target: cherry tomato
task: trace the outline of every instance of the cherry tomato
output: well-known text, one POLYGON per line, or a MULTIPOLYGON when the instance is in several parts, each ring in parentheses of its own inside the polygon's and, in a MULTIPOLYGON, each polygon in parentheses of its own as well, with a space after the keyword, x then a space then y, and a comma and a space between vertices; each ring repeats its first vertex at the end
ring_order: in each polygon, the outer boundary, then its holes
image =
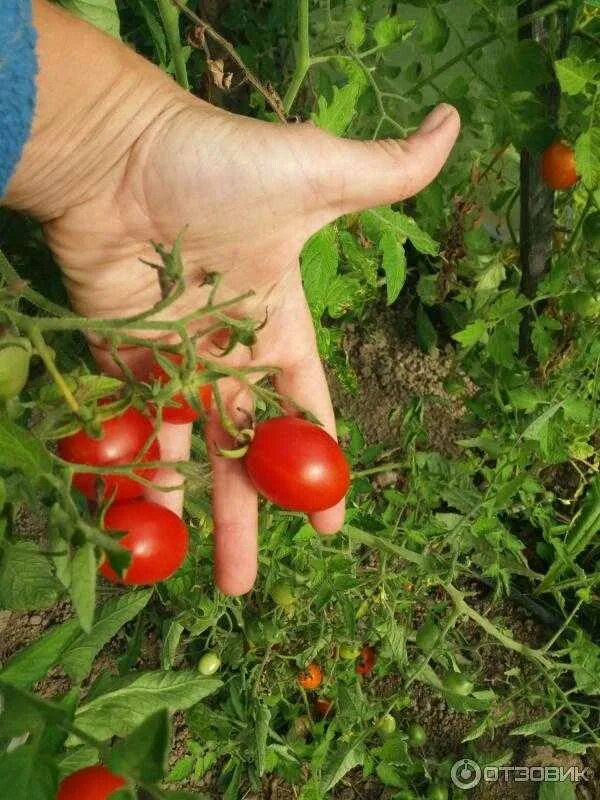
POLYGON ((369 676, 371 675, 376 661, 376 651, 372 647, 367 645, 361 649, 359 660, 355 668, 357 674, 369 676))
POLYGON ((382 717, 381 717, 377 724, 377 729, 384 737, 392 735, 396 730, 396 721, 394 717, 390 714, 386 714, 382 717))
MULTIPOLYGON (((171 399, 172 404, 163 406, 162 411, 162 420, 172 424, 185 424, 197 421, 200 416, 194 407, 185 399, 181 392, 174 395, 171 399)), ((163 385, 167 385, 172 378, 159 363, 155 363, 150 372, 150 380, 157 380, 163 385)), ((207 412, 211 408, 212 388, 207 383, 199 388, 198 396, 202 405, 207 412)), ((175 364, 180 365, 184 358, 178 353, 165 353, 164 356, 175 364)), ((203 371, 202 365, 197 365, 197 371, 203 371)), ((152 405, 151 410, 156 411, 152 405)))
POLYGON ((333 702, 329 699, 324 697, 320 697, 315 700, 313 707, 314 712, 315 716, 321 719, 331 715, 333 706, 333 702))
POLYGON ((7 399, 17 396, 27 383, 31 353, 31 345, 28 339, 21 337, 3 337, 0 341, 0 398, 7 399))
POLYGON ((461 673, 452 671, 445 674, 442 682, 444 687, 448 692, 465 697, 471 694, 474 688, 474 684, 468 677, 461 673))
MULTIPOLYGON (((160 461, 160 447, 156 439, 152 422, 135 408, 131 407, 116 416, 101 422, 101 438, 93 438, 82 429, 58 441, 58 452, 61 458, 71 463, 94 466, 123 465, 139 461, 143 462, 160 461)), ((97 486, 103 484, 103 496, 117 500, 128 500, 141 496, 144 490, 143 485, 124 474, 98 474, 79 472, 73 477, 73 485, 89 499, 96 500, 97 486)), ((157 470, 153 468, 135 469, 135 474, 148 480, 153 480, 157 470)))
POLYGON ((575 184, 578 179, 576 168, 574 151, 570 146, 560 141, 555 141, 543 152, 541 164, 542 176, 545 183, 551 188, 555 190, 567 189, 575 184))
POLYGON ((300 687, 306 690, 313 690, 317 688, 321 685, 323 677, 321 668, 315 662, 311 662, 304 671, 299 674, 297 680, 300 687))
POLYGON ((416 644, 423 652, 428 653, 432 652, 440 638, 441 632, 439 628, 433 620, 428 620, 418 629, 416 636, 416 644))
POLYGON ((360 650, 355 645, 347 644, 342 644, 339 649, 339 655, 341 659, 346 660, 355 660, 360 654, 360 650))
POLYGON ((221 661, 218 655, 212 651, 208 651, 202 655, 198 663, 198 671, 205 676, 210 676, 216 673, 219 669, 221 665, 221 661))
POLYGON ((152 584, 166 579, 176 572, 183 562, 187 554, 189 538, 186 526, 178 516, 168 509, 155 503, 141 500, 112 504, 104 516, 104 527, 110 531, 126 531, 125 535, 119 540, 120 545, 132 552, 131 563, 121 579, 106 559, 101 566, 102 575, 110 581, 127 585, 141 585, 152 584))
POLYGON ((335 440, 319 426, 300 418, 288 416, 268 420, 257 425, 245 459, 247 472, 259 493, 282 508, 310 513, 327 509, 337 504, 347 493, 350 480, 349 467, 343 452, 335 440))
POLYGON ((413 747, 420 747, 424 745, 427 740, 427 735, 425 729, 420 724, 414 723, 408 727, 408 738, 409 744, 413 747))
POLYGON ((292 586, 287 581, 278 581, 271 585, 269 593, 276 604, 281 607, 286 608, 292 606, 295 601, 295 594, 292 586))
POLYGON ((57 800, 108 800, 114 792, 126 785, 126 781, 121 777, 112 773, 105 767, 101 765, 95 765, 77 771, 62 780, 59 786, 57 800))
POLYGON ((428 790, 427 796, 428 800, 448 800, 448 792, 447 787, 439 783, 432 783, 428 790))

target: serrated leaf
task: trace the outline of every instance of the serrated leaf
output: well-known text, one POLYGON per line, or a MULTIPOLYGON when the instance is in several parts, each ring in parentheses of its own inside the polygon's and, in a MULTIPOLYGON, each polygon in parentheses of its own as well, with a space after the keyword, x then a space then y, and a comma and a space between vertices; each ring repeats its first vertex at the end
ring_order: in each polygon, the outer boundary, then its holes
POLYGON ((69 676, 76 682, 80 682, 88 674, 94 659, 100 650, 125 624, 136 616, 148 603, 153 593, 152 588, 132 592, 113 598, 98 609, 95 621, 89 633, 81 633, 67 648, 61 659, 61 664, 69 676))
POLYGON ((102 694, 95 696, 80 706, 75 719, 77 726, 97 739, 105 740, 113 736, 126 736, 158 709, 165 708, 170 711, 185 710, 220 688, 222 683, 219 679, 202 677, 193 671, 171 672, 154 671, 152 672, 141 672, 109 680, 102 688, 102 694))
POLYGON ((463 330, 453 334, 452 338, 454 339, 465 347, 471 347, 484 339, 487 335, 487 326, 483 320, 475 320, 475 321, 466 326, 463 330))
POLYGON ((50 560, 41 553, 33 542, 18 542, 14 544, 5 541, 0 562, 0 608, 15 610, 28 610, 45 608, 53 604, 57 599, 60 585, 53 575, 50 560))
POLYGON ((119 16, 116 4, 116 0, 59 0, 60 4, 74 14, 108 34, 116 38, 120 38, 120 27, 119 16))
POLYGON ((351 10, 348 28, 346 34, 346 44, 352 49, 356 50, 360 48, 364 42, 366 37, 366 22, 364 16, 358 9, 355 8, 351 10))
POLYGON ((496 326, 489 337, 488 344, 488 352, 491 358, 496 364, 510 368, 514 365, 515 358, 518 348, 518 337, 519 333, 518 328, 509 325, 504 322, 496 326))
POLYGON ((445 48, 449 38, 450 30, 446 21, 433 6, 428 11, 420 27, 421 33, 420 44, 422 49, 429 53, 435 54, 440 52, 445 48))
POLYGON ((576 800, 575 784, 569 780, 558 782, 545 782, 540 785, 537 800, 576 800))
POLYGON ((399 212, 394 211, 388 207, 380 207, 361 213, 361 219, 371 239, 376 240, 385 232, 390 231, 402 241, 408 238, 416 250, 424 254, 437 255, 439 248, 437 243, 424 231, 418 225, 413 218, 399 212))
POLYGON ((396 235, 391 231, 387 229, 382 236, 379 244, 382 254, 382 263, 386 277, 387 304, 390 305, 397 299, 404 285, 406 278, 406 254, 403 246, 399 241, 396 235))
POLYGON ((549 408, 548 408, 527 427, 523 433, 523 438, 534 441, 540 441, 541 436, 551 420, 560 409, 562 406, 562 402, 552 404, 549 408))
POLYGON ((556 73, 562 93, 573 96, 582 93, 585 89, 587 84, 594 81, 596 75, 597 69, 593 62, 583 62, 576 56, 555 61, 554 65, 556 73))
POLYGON ((322 96, 318 97, 317 113, 312 115, 313 122, 320 128, 338 136, 343 135, 349 127, 356 113, 358 100, 363 90, 363 84, 353 82, 347 84, 341 88, 334 86, 332 99, 328 102, 326 98, 322 96))
POLYGON ((0 754, 0 797, 15 800, 45 800, 55 797, 58 779, 58 771, 54 762, 49 758, 40 754, 37 748, 32 745, 23 745, 13 752, 0 754))
POLYGON ((596 189, 600 184, 600 127, 593 127, 581 135, 577 140, 575 147, 575 153, 577 170, 587 187, 592 190, 596 189))
POLYGON ((395 788, 404 788, 406 784, 405 782, 405 778, 398 768, 391 764, 380 762, 376 768, 376 773, 382 784, 395 788))
POLYGON ((584 744, 576 741, 552 735, 544 734, 539 734, 540 738, 552 745, 555 749, 575 754, 585 755, 590 747, 595 747, 595 743, 584 744))
POLYGON ((108 762, 108 766, 117 774, 125 774, 139 782, 159 782, 165 775, 170 743, 170 731, 168 715, 166 709, 161 709, 150 716, 128 736, 111 750, 108 762))
POLYGON ((85 632, 89 634, 93 621, 95 608, 97 567, 94 544, 87 542, 75 552, 72 563, 72 575, 69 593, 82 628, 85 632))
POLYGON ((254 713, 255 719, 255 763, 257 772, 260 778, 265 773, 266 757, 266 750, 270 719, 271 719, 271 713, 269 709, 262 701, 255 709, 254 713))
POLYGON ((402 20, 398 15, 385 17, 377 22, 374 29, 374 38, 378 45, 382 47, 386 47, 398 41, 411 32, 414 28, 416 24, 414 20, 402 20))
POLYGON ((535 89, 539 86, 548 82, 550 77, 545 51, 538 42, 527 39, 521 41, 502 55, 498 63, 499 76, 506 90, 510 92, 524 92, 535 89))
POLYGON ((339 258, 338 246, 335 227, 332 225, 328 225, 312 237, 305 246, 301 258, 301 270, 306 297, 310 308, 314 316, 320 317, 326 306, 330 286, 338 270, 339 258))
POLYGON ((16 470, 25 474, 29 481, 36 482, 40 481, 46 473, 52 473, 53 463, 49 453, 38 440, 32 434, 15 423, 4 415, 0 420, 0 469, 6 469, 10 471, 16 470))
POLYGON ((362 763, 364 756, 364 750, 362 744, 362 736, 349 743, 343 743, 335 749, 328 760, 327 768, 322 778, 321 787, 323 793, 329 792, 349 771, 362 763))
POLYGON ((429 353, 437 346, 438 340, 437 332, 423 306, 420 303, 416 315, 416 333, 417 343, 420 349, 425 353, 429 353))
POLYGON ((535 720, 517 727, 510 731, 510 736, 526 736, 537 735, 541 733, 545 733, 551 730, 552 724, 551 719, 545 718, 547 719, 535 720))
POLYGON ((21 688, 27 688, 43 678, 51 667, 58 662, 62 653, 77 636, 80 632, 80 627, 78 621, 74 619, 68 621, 46 633, 37 641, 17 653, 4 667, 0 672, 0 679, 21 688))

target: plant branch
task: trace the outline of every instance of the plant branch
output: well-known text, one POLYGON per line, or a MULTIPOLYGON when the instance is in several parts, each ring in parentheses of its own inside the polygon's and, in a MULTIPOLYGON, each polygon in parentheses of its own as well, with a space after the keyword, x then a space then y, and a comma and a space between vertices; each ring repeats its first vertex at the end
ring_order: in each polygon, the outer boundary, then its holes
POLYGON ((186 61, 181 42, 179 26, 179 9, 169 0, 157 0, 159 13, 162 21, 170 52, 177 81, 184 89, 189 91, 190 87, 187 72, 186 61))
POLYGON ((298 0, 298 47, 296 59, 296 67, 289 86, 283 100, 283 107, 287 116, 290 112, 311 65, 309 30, 309 0, 298 0))

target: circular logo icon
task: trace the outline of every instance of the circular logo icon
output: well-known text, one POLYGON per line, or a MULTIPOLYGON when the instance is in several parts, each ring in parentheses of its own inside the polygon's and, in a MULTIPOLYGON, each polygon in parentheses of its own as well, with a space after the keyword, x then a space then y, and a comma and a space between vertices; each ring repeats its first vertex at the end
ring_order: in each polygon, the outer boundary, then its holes
POLYGON ((456 787, 463 790, 467 790, 475 787, 480 783, 482 776, 482 770, 478 763, 470 759, 462 759, 454 763, 451 772, 451 777, 452 781, 456 787))

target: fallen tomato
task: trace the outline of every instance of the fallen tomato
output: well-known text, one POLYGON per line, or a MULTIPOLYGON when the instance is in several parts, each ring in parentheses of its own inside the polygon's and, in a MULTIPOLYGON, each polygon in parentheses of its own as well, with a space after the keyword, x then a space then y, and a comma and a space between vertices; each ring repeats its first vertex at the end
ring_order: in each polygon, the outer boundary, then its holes
POLYGON ((114 792, 126 785, 125 779, 112 773, 105 767, 101 765, 96 765, 81 769, 65 778, 60 783, 56 800, 108 800, 114 792))
MULTIPOLYGON (((160 450, 152 422, 135 408, 131 407, 123 412, 101 423, 101 434, 99 438, 92 437, 82 429, 58 441, 58 453, 63 460, 74 464, 94 466, 117 466, 139 462, 152 462, 161 460, 160 450)), ((117 501, 133 499, 142 495, 144 488, 142 484, 125 474, 98 474, 83 472, 76 472, 73 479, 73 485, 87 497, 92 500, 96 500, 98 487, 102 487, 101 497, 117 501)), ((156 468, 145 468, 134 469, 134 474, 147 480, 152 480, 157 472, 156 468)))
POLYGON ((343 452, 337 442, 321 427, 298 417, 287 416, 267 420, 258 424, 245 457, 245 466, 251 480, 259 493, 282 508, 310 513, 330 508, 342 500, 347 493, 350 481, 350 470, 343 452))
POLYGON ((177 571, 187 556, 189 538, 187 528, 181 519, 169 509, 152 502, 140 500, 134 500, 113 504, 107 511, 104 518, 104 527, 110 531, 121 531, 126 533, 118 542, 131 553, 131 561, 122 578, 117 574, 106 559, 102 564, 100 569, 104 577, 111 582, 129 585, 148 585, 167 579, 177 571))
POLYGON ((297 681, 300 687, 306 690, 314 690, 320 686, 323 678, 322 671, 319 665, 312 661, 307 667, 307 668, 298 675, 297 681))
MULTIPOLYGON (((200 414, 186 399, 182 393, 178 391, 170 400, 169 404, 162 407, 162 421, 173 424, 186 424, 194 422, 200 418, 200 414)), ((171 377, 157 361, 151 368, 149 379, 159 381, 162 385, 166 385, 171 381, 171 377)), ((212 395, 212 387, 207 384, 199 387, 198 396, 201 404, 206 411, 210 410, 212 395)), ((162 355, 176 365, 182 365, 183 357, 176 353, 165 353, 162 355)), ((148 407, 156 414, 156 408, 152 404, 148 407)), ((196 368, 199 373, 204 369, 200 364, 196 368)))

